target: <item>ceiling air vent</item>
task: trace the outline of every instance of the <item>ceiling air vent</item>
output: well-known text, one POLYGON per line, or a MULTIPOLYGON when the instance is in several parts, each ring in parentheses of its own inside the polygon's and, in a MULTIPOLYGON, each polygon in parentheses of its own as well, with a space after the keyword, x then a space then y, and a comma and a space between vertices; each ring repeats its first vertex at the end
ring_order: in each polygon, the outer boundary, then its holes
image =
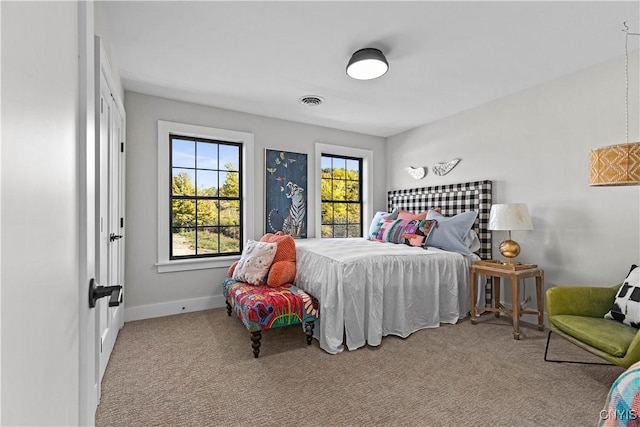
POLYGON ((309 106, 317 106, 323 103, 324 99, 321 97, 313 95, 307 95, 298 99, 299 102, 304 105, 309 106))

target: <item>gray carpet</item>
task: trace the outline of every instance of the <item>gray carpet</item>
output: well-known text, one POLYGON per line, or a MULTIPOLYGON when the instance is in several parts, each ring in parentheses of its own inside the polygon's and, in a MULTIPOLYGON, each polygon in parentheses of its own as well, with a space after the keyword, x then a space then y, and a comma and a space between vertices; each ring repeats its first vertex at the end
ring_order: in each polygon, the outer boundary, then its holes
MULTIPOLYGON (((250 426, 349 426, 372 425, 419 426, 595 426, 610 386, 623 371, 620 367, 550 363, 542 361, 547 334, 525 324, 519 341, 513 340, 509 319, 483 315, 476 326, 467 321, 417 332, 407 338, 385 337, 378 348, 367 348, 330 355, 321 350, 316 340, 308 347, 301 326, 282 328, 263 333, 261 353, 258 359, 253 358, 248 332, 236 317, 228 317, 224 308, 126 323, 119 335, 102 384, 102 396, 96 418, 97 426, 250 426)), ((553 357, 595 361, 599 360, 553 334, 550 353, 553 357)))

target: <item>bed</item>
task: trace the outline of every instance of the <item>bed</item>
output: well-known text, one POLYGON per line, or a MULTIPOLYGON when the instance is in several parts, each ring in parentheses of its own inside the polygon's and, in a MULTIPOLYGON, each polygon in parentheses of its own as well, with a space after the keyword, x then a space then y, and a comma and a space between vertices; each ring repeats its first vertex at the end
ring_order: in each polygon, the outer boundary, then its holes
POLYGON ((414 212, 420 212, 440 206, 443 215, 450 217, 471 210, 479 213, 472 227, 479 239, 480 246, 476 253, 465 255, 432 247, 427 249, 400 244, 384 243, 363 239, 301 239, 296 241, 297 270, 295 284, 313 295, 319 300, 320 320, 315 332, 322 349, 332 354, 342 352, 345 346, 351 351, 367 345, 378 346, 386 334, 405 337, 418 330, 437 327, 442 323, 454 324, 469 313, 469 267, 475 259, 491 259, 491 233, 487 229, 491 200, 491 181, 478 181, 467 183, 393 191, 388 192, 388 211, 396 208, 414 212))

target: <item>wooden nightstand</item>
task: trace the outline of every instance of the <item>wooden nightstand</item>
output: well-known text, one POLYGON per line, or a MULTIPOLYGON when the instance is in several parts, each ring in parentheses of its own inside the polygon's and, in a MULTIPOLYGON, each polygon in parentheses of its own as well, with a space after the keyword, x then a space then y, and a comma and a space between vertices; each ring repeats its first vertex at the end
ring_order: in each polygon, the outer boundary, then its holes
POLYGON ((538 318, 538 330, 544 330, 544 274, 542 269, 531 265, 514 264, 510 266, 492 261, 476 261, 470 268, 470 315, 472 324, 477 324, 477 309, 493 312, 498 318, 502 312, 512 318, 514 339, 520 339, 519 323, 521 314, 536 314, 538 318), (493 278, 494 307, 476 307, 476 295, 477 277, 480 273, 493 278), (521 308, 519 300, 519 279, 536 278, 536 310, 529 310, 521 308), (512 308, 508 309, 501 304, 500 300, 501 278, 510 279, 512 308))

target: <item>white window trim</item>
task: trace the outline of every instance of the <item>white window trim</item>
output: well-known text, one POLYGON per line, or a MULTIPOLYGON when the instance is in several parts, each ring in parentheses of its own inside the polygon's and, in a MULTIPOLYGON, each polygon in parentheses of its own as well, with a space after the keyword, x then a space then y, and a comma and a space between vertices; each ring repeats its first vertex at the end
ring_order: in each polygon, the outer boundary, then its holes
POLYGON ((363 221, 362 226, 363 238, 369 227, 367 223, 368 218, 372 218, 373 200, 373 151, 369 150, 321 143, 317 142, 315 145, 315 200, 316 206, 315 237, 321 238, 321 224, 322 220, 321 199, 321 174, 322 170, 321 163, 321 158, 323 153, 328 154, 358 158, 362 158, 362 219, 363 221))
POLYGON ((158 273, 215 268, 225 268, 230 266, 232 262, 239 259, 241 255, 214 257, 216 258, 201 258, 170 260, 169 251, 170 234, 169 229, 169 184, 170 180, 169 161, 169 134, 240 143, 242 144, 242 158, 243 206, 242 219, 243 235, 245 239, 254 235, 254 214, 253 203, 248 200, 254 196, 254 182, 248 171, 254 171, 254 135, 250 133, 158 120, 158 256, 157 267, 158 273))

